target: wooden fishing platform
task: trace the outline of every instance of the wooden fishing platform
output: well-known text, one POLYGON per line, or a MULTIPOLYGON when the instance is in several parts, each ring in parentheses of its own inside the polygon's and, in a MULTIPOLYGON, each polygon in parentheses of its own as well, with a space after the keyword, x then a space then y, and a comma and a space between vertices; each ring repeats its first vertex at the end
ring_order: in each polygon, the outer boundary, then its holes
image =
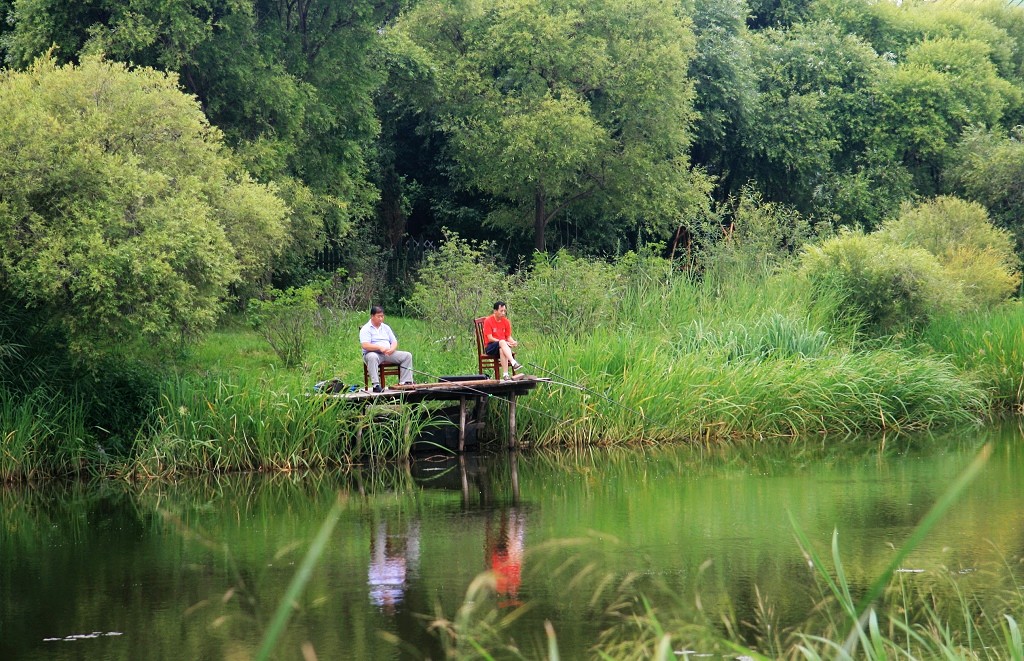
POLYGON ((378 393, 366 390, 338 393, 330 396, 369 405, 374 404, 409 404, 430 401, 447 401, 458 402, 458 451, 463 452, 465 448, 467 431, 471 429, 475 431, 482 429, 488 400, 495 397, 507 400, 509 407, 509 448, 517 447, 516 422, 516 401, 518 397, 525 395, 542 383, 551 382, 549 378, 521 374, 508 381, 489 379, 457 380, 462 377, 441 377, 443 381, 402 386, 398 385, 391 386, 378 393), (468 410, 470 403, 474 405, 472 411, 468 410))

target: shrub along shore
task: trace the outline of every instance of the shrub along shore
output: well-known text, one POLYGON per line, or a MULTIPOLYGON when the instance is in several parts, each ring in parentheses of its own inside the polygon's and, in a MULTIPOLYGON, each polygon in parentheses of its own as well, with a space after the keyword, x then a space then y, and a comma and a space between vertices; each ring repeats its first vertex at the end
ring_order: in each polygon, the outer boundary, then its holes
MULTIPOLYGON (((1016 301, 970 314, 938 314, 917 330, 910 326, 881 338, 867 336, 839 293, 812 287, 793 270, 763 270, 736 262, 734 268, 706 271, 699 280, 656 257, 630 255, 609 266, 559 254, 530 271, 545 281, 504 282, 520 356, 530 372, 554 379, 520 402, 519 431, 529 446, 682 442, 724 443, 734 439, 782 439, 814 433, 839 444, 849 434, 922 429, 969 422, 1021 405, 1024 358, 1024 309, 1016 301)), ((431 424, 430 409, 407 407, 392 423, 368 424, 375 413, 312 393, 315 382, 330 378, 363 385, 356 333, 366 314, 316 304, 303 317, 291 298, 281 318, 304 317, 308 322, 271 334, 273 316, 264 308, 255 328, 236 316, 201 343, 170 362, 142 353, 97 373, 94 387, 108 396, 100 409, 97 394, 80 385, 64 391, 42 385, 25 397, 0 389, 0 411, 5 439, 0 476, 6 481, 86 472, 136 478, 213 471, 325 468, 373 458, 382 461, 406 456, 409 448, 402 430, 406 423, 431 424), (299 348, 291 366, 278 349, 289 332, 299 348)), ((481 291, 475 304, 459 308, 465 319, 430 320, 389 316, 403 349, 413 351, 418 381, 476 372, 475 347, 467 318, 487 313, 490 291, 481 291)), ((500 435, 501 423, 489 427, 500 435)))

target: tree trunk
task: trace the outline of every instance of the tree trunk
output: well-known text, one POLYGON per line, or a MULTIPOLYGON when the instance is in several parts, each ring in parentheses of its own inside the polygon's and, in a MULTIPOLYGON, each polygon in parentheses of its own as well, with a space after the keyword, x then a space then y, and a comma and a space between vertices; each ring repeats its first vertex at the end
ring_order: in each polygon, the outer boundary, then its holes
POLYGON ((534 228, 535 238, 534 246, 536 251, 542 252, 546 252, 545 233, 547 221, 544 193, 538 189, 535 194, 534 228))

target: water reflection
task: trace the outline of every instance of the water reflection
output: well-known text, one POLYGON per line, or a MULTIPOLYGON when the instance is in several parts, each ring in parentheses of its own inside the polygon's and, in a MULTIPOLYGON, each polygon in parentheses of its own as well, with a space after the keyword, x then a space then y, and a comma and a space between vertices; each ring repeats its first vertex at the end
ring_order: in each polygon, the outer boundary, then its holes
MULTIPOLYGON (((478 573, 493 572, 498 607, 526 606, 510 634, 526 651, 551 620, 565 658, 580 658, 598 638, 607 618, 596 617, 608 603, 627 603, 605 586, 624 585, 626 576, 664 584, 672 598, 652 605, 701 602, 710 618, 726 611, 745 621, 756 621, 759 595, 768 596, 779 627, 801 621, 813 600, 808 566, 794 540, 791 519, 798 523, 824 558, 836 528, 848 578, 853 587, 869 585, 941 492, 971 460, 983 434, 972 432, 961 441, 924 438, 852 446, 831 438, 771 452, 762 444, 725 450, 674 448, 581 451, 560 454, 482 455, 361 468, 330 474, 225 475, 213 478, 131 485, 117 482, 61 483, 0 490, 0 659, 64 661, 81 658, 216 659, 253 657, 313 538, 341 493, 346 508, 281 638, 278 658, 298 658, 307 641, 321 658, 444 658, 445 652, 423 616, 455 617, 478 573), (62 637, 94 631, 124 634, 69 641, 62 637)), ((997 598, 1024 554, 1024 447, 1019 430, 1007 429, 985 471, 939 527, 905 563, 899 577, 908 586, 940 593, 954 575, 957 588, 979 604, 997 598)), ((630 598, 641 591, 629 582, 630 598)))
POLYGON ((370 561, 368 571, 369 594, 371 602, 387 614, 394 614, 397 605, 402 602, 410 574, 414 575, 418 571, 420 546, 420 527, 418 521, 414 521, 396 530, 391 529, 394 524, 384 521, 378 523, 370 544, 370 561))
MULTIPOLYGON (((392 466, 385 475, 376 467, 369 467, 353 476, 352 480, 367 504, 390 495, 400 498, 420 492, 431 498, 435 495, 458 494, 457 508, 452 513, 467 534, 478 530, 474 547, 484 550, 484 566, 463 568, 471 572, 489 570, 493 572, 498 607, 521 606, 519 595, 525 546, 527 510, 521 506, 517 454, 500 455, 463 455, 415 462, 398 471, 392 466)), ((408 610, 406 602, 409 595, 429 590, 419 576, 422 544, 420 518, 413 513, 389 510, 375 512, 370 521, 369 554, 367 581, 369 602, 384 616, 393 617, 408 610)), ((436 565, 444 557, 427 557, 426 562, 436 565)))
POLYGON ((520 494, 517 452, 510 452, 503 456, 468 454, 414 463, 411 470, 412 480, 419 488, 452 491, 458 491, 461 495, 461 504, 464 511, 484 510, 509 504, 519 504, 520 494))
POLYGON ((518 508, 512 507, 489 516, 485 528, 485 554, 489 561, 489 568, 494 574, 499 609, 522 605, 518 595, 522 577, 522 568, 525 549, 525 540, 526 528, 525 513, 518 508))

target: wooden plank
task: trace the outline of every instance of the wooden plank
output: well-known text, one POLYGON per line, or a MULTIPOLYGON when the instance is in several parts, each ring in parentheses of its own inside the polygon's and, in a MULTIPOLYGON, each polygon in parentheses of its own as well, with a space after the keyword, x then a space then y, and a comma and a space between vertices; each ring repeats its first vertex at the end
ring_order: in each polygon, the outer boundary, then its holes
MULTIPOLYGON (((388 390, 401 391, 446 390, 457 390, 463 388, 478 388, 492 386, 506 386, 511 384, 495 379, 422 383, 407 385, 398 384, 389 387, 388 390)), ((551 378, 543 377, 537 377, 523 374, 514 376, 511 383, 518 385, 529 383, 550 382, 551 378)))

